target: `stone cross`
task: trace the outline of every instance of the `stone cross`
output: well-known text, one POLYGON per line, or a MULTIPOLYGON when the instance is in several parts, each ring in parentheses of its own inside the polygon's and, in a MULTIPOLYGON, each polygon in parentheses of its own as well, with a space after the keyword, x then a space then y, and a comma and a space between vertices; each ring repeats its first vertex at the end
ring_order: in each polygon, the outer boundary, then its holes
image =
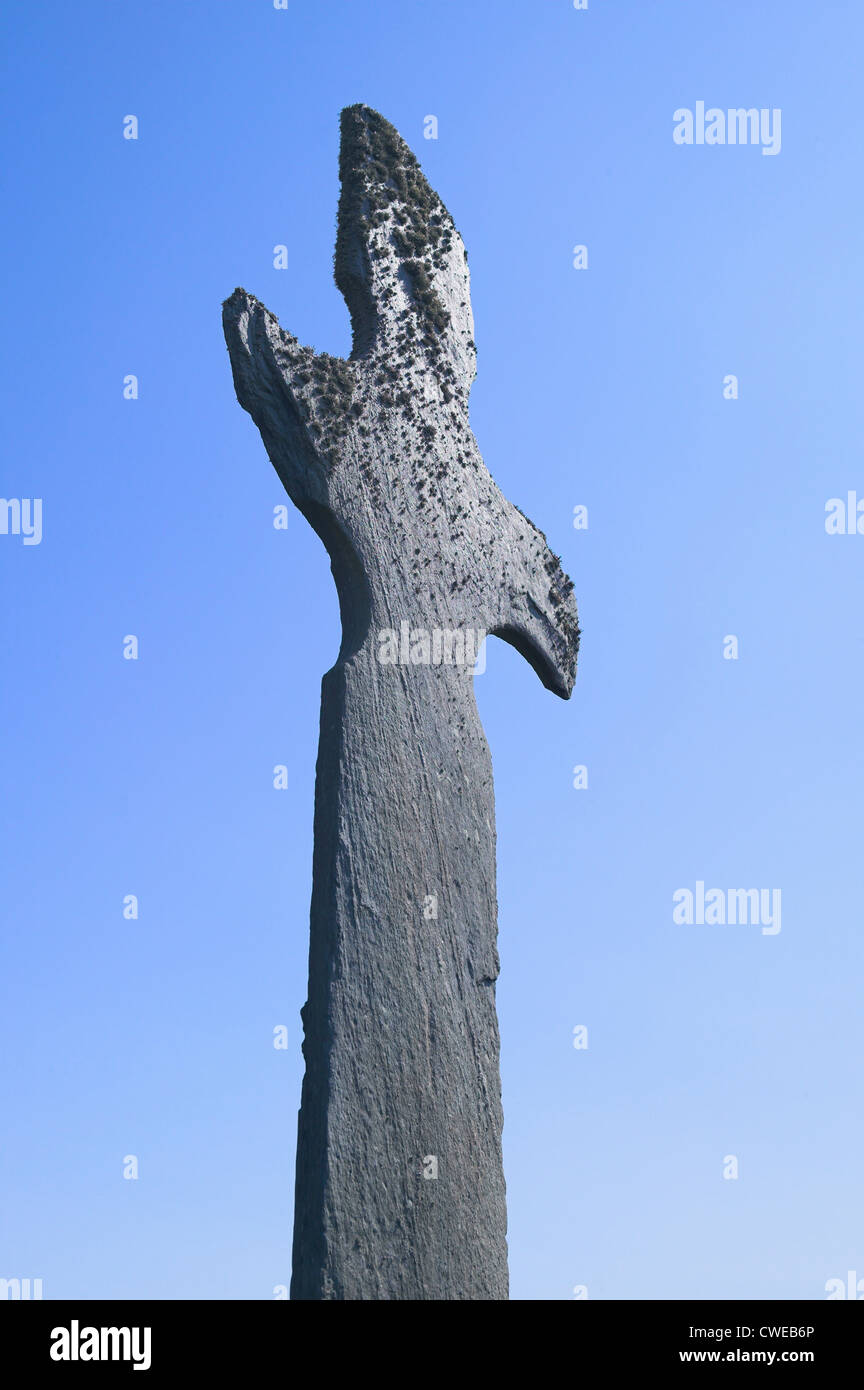
POLYGON ((308 1000, 303 1008, 305 1073, 299 1118, 292 1298, 306 1300, 498 1300, 508 1298, 505 1191, 501 1144, 502 1116, 495 983, 498 973, 493 768, 474 698, 472 672, 482 635, 499 635, 519 650, 551 691, 568 699, 575 676, 579 629, 571 585, 540 531, 499 492, 481 457, 469 423, 468 397, 476 369, 467 254, 450 216, 396 130, 374 110, 359 104, 342 112, 335 278, 352 315, 353 349, 347 361, 302 346, 257 299, 238 288, 224 304, 224 327, 238 400, 253 418, 284 488, 327 547, 339 598, 343 633, 338 660, 323 679, 316 785, 308 1000))

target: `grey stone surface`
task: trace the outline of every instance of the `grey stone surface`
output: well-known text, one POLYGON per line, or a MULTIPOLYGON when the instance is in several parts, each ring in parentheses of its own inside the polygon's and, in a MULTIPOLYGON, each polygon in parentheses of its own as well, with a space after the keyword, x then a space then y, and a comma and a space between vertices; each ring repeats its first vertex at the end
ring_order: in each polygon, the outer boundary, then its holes
POLYGON ((483 463, 467 417, 475 353, 466 253, 449 215, 395 129, 372 109, 359 105, 343 111, 335 277, 351 312, 354 350, 346 361, 304 348, 257 299, 238 288, 224 304, 224 326, 238 400, 252 416, 286 491, 327 546, 339 595, 344 638, 337 662, 324 677, 316 789, 308 1003, 303 1007, 305 1072, 299 1121, 292 1299, 496 1300, 508 1297, 505 1191, 501 1150, 502 1117, 495 987, 498 970, 492 763, 475 704, 470 662, 459 663, 459 640, 480 630, 505 637, 523 654, 549 689, 567 699, 575 677, 579 629, 571 585, 538 529, 502 496, 483 463), (403 664, 407 623, 415 660, 403 664))

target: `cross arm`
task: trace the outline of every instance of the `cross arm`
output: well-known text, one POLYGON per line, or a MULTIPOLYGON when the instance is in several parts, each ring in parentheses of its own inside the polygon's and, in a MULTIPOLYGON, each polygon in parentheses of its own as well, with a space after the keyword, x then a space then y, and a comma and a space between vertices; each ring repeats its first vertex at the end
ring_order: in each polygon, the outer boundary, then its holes
POLYGON ((573 584, 562 568, 559 558, 552 552, 543 533, 517 508, 502 498, 510 522, 503 554, 499 613, 490 626, 490 631, 510 643, 530 664, 546 688, 565 700, 570 698, 575 682, 580 634, 573 584))
POLYGON ((308 500, 325 502, 327 476, 337 456, 351 418, 356 381, 351 363, 301 345, 295 337, 281 328, 276 317, 252 295, 239 288, 223 303, 223 326, 238 401, 254 419, 282 484, 300 508, 308 500))

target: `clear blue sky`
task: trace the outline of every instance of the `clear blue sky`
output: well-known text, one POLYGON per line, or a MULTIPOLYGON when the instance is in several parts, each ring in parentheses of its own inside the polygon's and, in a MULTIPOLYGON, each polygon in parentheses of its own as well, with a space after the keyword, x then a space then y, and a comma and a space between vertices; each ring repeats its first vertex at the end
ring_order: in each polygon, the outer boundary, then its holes
POLYGON ((3 8, 4 183, 3 496, 43 498, 42 544, 2 534, 2 1079, 0 1083, 0 1277, 42 1277, 45 1297, 268 1298, 289 1276, 301 1006, 305 999, 313 787, 320 679, 338 651, 338 609, 324 549, 300 515, 276 532, 271 511, 284 497, 254 426, 234 400, 219 304, 239 284, 260 297, 300 339, 337 354, 350 350, 348 314, 332 280, 339 108, 363 100, 398 126, 451 211, 469 249, 479 361, 471 421, 499 486, 544 530, 575 581, 584 635, 574 699, 557 702, 514 650, 495 640, 476 690, 496 768, 502 973, 499 984, 512 1287, 518 1299, 637 1298, 824 1297, 825 1280, 863 1270, 861 1086, 864 536, 827 536, 825 501, 863 487, 860 7, 851 0, 727 0, 724 4, 486 0, 288 0, 152 0, 138 5, 14 1, 3 8), (782 150, 675 145, 672 113, 700 102, 782 110, 782 150), (782 889, 782 930, 673 923, 672 894, 701 880, 709 886, 782 889), (139 895, 140 919, 123 920, 124 894, 139 895), (124 1155, 139 1156, 139 1180, 123 1180, 124 1155), (122 659, 126 634, 140 638, 139 661, 122 659), (572 529, 574 505, 589 507, 588 531, 572 529), (273 790, 273 765, 288 766, 289 789, 273 790), (573 269, 573 245, 588 245, 588 270, 573 269), (588 790, 573 790, 573 765, 588 766, 588 790), (125 115, 139 117, 139 140, 122 139, 125 115), (122 399, 127 373, 140 380, 139 400, 122 399), (739 400, 723 399, 726 375, 739 376, 739 400), (739 660, 723 660, 725 636, 738 636, 739 660), (588 1050, 572 1048, 574 1026, 588 1026, 588 1050), (439 119, 438 141, 422 138, 427 114, 439 119), (725 1156, 738 1157, 739 1179, 723 1180, 725 1156), (271 1045, 278 1024, 289 1027, 288 1051, 271 1045), (272 267, 278 243, 288 246, 289 269, 272 267))

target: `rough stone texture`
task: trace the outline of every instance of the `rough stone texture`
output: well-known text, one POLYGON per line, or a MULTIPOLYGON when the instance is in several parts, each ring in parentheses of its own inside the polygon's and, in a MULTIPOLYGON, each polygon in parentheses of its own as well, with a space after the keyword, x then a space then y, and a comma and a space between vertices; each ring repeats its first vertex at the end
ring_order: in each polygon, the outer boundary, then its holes
POLYGON ((451 218, 394 128, 372 109, 357 105, 342 112, 341 181, 335 275, 351 314, 354 343, 347 362, 302 347, 257 299, 238 288, 224 305, 224 325, 238 400, 254 419, 285 490, 328 547, 340 601, 344 638, 336 665, 324 676, 316 786, 309 992, 303 1012, 306 1068, 299 1121, 292 1299, 505 1300, 508 1295, 505 1195, 495 982, 498 973, 494 809, 491 761, 465 664, 383 664, 382 630, 483 630, 506 638, 528 659, 548 689, 567 699, 575 676, 579 629, 571 585, 541 534, 499 491, 481 459, 467 416, 476 357, 466 253, 451 218), (437 1157, 438 1179, 422 1176, 427 1156, 437 1157))

